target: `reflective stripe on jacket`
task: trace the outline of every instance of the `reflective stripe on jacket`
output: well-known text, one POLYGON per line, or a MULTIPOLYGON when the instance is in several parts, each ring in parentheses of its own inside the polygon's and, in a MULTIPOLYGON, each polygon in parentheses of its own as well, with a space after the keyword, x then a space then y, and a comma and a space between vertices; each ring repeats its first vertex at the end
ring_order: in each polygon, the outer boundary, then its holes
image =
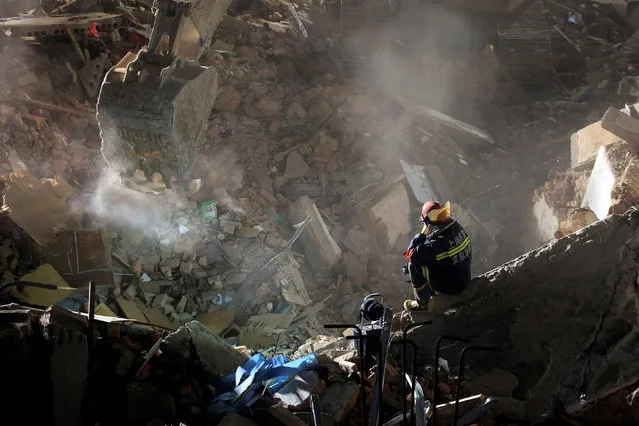
POLYGON ((464 290, 470 282, 471 276, 470 270, 472 258, 472 250, 470 238, 461 225, 453 219, 453 222, 447 225, 442 229, 428 236, 421 234, 415 236, 407 252, 410 252, 410 263, 423 275, 412 284, 419 290, 427 285, 435 292, 452 295, 457 294, 464 290))

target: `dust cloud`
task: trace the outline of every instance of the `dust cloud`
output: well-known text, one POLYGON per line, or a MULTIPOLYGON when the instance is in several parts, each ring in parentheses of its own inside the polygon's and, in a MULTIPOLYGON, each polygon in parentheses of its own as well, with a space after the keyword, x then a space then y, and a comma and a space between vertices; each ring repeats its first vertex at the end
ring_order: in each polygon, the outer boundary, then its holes
POLYGON ((77 209, 84 209, 86 213, 98 220, 114 227, 133 229, 152 239, 162 240, 167 238, 171 240, 177 237, 179 225, 174 222, 174 211, 186 207, 186 202, 174 194, 160 196, 138 192, 124 187, 119 184, 119 177, 117 172, 106 167, 96 185, 96 190, 85 199, 77 200, 74 206, 77 209))

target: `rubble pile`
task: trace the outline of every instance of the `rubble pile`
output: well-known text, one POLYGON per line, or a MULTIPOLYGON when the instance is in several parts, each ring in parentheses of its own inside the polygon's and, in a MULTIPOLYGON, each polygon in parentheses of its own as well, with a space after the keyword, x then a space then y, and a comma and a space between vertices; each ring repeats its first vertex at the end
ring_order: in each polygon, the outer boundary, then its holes
MULTIPOLYGON (((424 104, 429 83, 411 93, 352 77, 343 50, 336 55, 333 38, 349 34, 324 34, 323 4, 272 2, 231 4, 198 60, 212 78, 204 103, 213 110, 202 139, 188 156, 194 170, 159 173, 148 164, 165 161, 161 152, 129 150, 140 166, 119 177, 106 167, 94 106, 103 74, 115 64, 123 64, 149 42, 153 18, 150 1, 131 1, 85 7, 79 2, 45 6, 17 19, 1 20, 3 54, 10 59, 0 64, 1 173, 4 217, 0 224, 0 267, 7 298, 48 311, 10 307, 0 311, 27 324, 25 335, 47 348, 61 334, 49 333, 52 324, 90 330, 72 346, 75 355, 64 361, 65 344, 55 348, 52 359, 36 362, 73 362, 91 367, 76 383, 88 382, 86 407, 95 423, 138 422, 252 424, 246 415, 259 423, 290 424, 307 423, 313 394, 320 397, 324 413, 330 421, 359 424, 362 401, 372 401, 377 371, 362 366, 352 341, 323 335, 323 324, 356 320, 363 296, 380 292, 386 305, 397 308, 411 293, 400 274, 401 254, 418 221, 420 203, 430 199, 452 200, 453 214, 472 236, 475 276, 522 252, 527 237, 539 243, 559 239, 477 278, 463 299, 435 305, 434 326, 412 334, 420 353, 417 376, 425 398, 439 407, 442 425, 452 423, 456 395, 463 395, 462 415, 501 396, 488 417, 537 421, 555 394, 570 402, 601 389, 613 391, 633 377, 633 298, 627 290, 635 278, 636 211, 617 216, 639 203, 638 116, 634 85, 634 28, 612 7, 576 1, 533 3, 546 21, 554 62, 548 86, 571 88, 547 100, 533 102, 513 82, 530 89, 511 72, 521 64, 493 47, 460 55, 403 58, 415 75, 476 74, 455 86, 441 111, 424 104), (498 347, 498 354, 479 358, 467 371, 446 361, 458 358, 459 346, 447 347, 440 360, 430 358, 438 334, 453 334, 498 347), (267 372, 281 367, 299 370, 285 381, 267 372), (534 235, 523 235, 530 210, 537 220, 534 235), (528 199, 552 168, 551 181, 528 199), (73 23, 57 12, 82 13, 73 23), (98 321, 86 320, 93 302, 98 321), (466 382, 458 392, 455 380, 461 373, 466 382), (48 12, 53 24, 38 20, 48 12), (194 178, 185 188, 182 174, 194 178)), ((383 418, 395 416, 416 393, 402 393, 401 355, 393 352, 385 371, 383 418)), ((495 28, 502 39, 526 28, 528 17, 518 17, 507 32, 502 21, 495 28)), ((70 391, 67 402, 54 385, 55 405, 80 413, 70 391)), ((72 367, 51 368, 58 375, 72 367)))
MULTIPOLYGON (((195 176, 201 176, 202 187, 195 195, 182 193, 166 176, 148 176, 140 169, 130 178, 168 202, 107 188, 103 177, 96 127, 86 108, 65 92, 74 93, 72 75, 64 66, 68 78, 47 92, 38 86, 48 80, 33 80, 33 96, 50 93, 39 101, 50 105, 27 103, 14 110, 7 134, 15 135, 13 119, 40 113, 43 132, 63 126, 61 105, 72 105, 86 121, 80 126, 71 112, 63 119, 72 121, 74 132, 59 131, 64 135, 91 135, 82 139, 73 139, 65 151, 40 149, 40 139, 53 140, 36 134, 31 146, 20 143, 16 163, 7 162, 6 171, 26 170, 35 177, 67 176, 74 185, 81 185, 78 196, 67 202, 93 222, 93 228, 108 225, 109 251, 127 267, 108 265, 115 275, 116 291, 102 293, 110 310, 121 315, 150 320, 133 309, 127 314, 121 304, 136 302, 161 313, 176 327, 195 316, 236 309, 240 328, 253 316, 270 315, 277 326, 268 325, 270 333, 281 331, 302 307, 320 303, 330 291, 339 304, 327 304, 341 319, 352 319, 362 295, 372 292, 385 292, 391 304, 399 307, 408 291, 386 293, 389 283, 399 280, 394 253, 400 251, 411 231, 408 224, 414 215, 408 206, 412 196, 402 182, 404 170, 388 152, 389 146, 405 145, 428 151, 428 158, 450 173, 463 172, 464 152, 450 140, 449 132, 459 132, 464 123, 448 123, 431 110, 417 107, 402 98, 387 103, 386 96, 344 81, 334 63, 310 49, 305 40, 272 23, 291 13, 275 8, 243 18, 225 17, 216 32, 216 38, 200 62, 215 67, 220 88, 195 176), (299 238, 307 255, 305 261, 297 253, 283 255, 256 276, 255 272, 282 250, 296 229, 290 227, 310 217, 312 222, 299 238), (388 205, 399 202, 405 206, 401 211, 388 212, 388 205), (57 169, 46 165, 52 159, 59 159, 57 169), (439 149, 438 140, 451 141, 439 149), (259 281, 258 293, 251 287, 259 281)), ((60 61, 36 56, 37 48, 16 43, 9 48, 24 51, 23 66, 60 61)), ((7 69, 7 82, 17 70, 7 69)), ((139 27, 130 34, 130 40, 141 31, 139 27)), ((294 348, 283 341, 279 349, 294 348)), ((76 55, 68 45, 67 55, 76 55)), ((66 280, 76 281, 61 271, 66 280)), ((22 91, 22 85, 8 90, 22 91)))

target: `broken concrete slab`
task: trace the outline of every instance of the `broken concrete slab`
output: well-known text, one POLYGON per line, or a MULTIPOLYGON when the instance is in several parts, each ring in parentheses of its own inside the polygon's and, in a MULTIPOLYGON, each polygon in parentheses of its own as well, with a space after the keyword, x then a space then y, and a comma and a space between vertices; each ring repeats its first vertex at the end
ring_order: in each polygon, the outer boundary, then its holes
POLYGON ((604 114, 601 120, 601 124, 602 128, 612 133, 618 137, 636 146, 639 146, 639 120, 638 120, 623 112, 613 107, 609 107, 604 114))
POLYGON ((438 200, 445 202, 453 199, 452 192, 446 181, 440 168, 435 165, 425 166, 411 165, 400 159, 401 165, 408 182, 415 197, 419 202, 424 203, 433 200, 438 200))
POLYGON ((336 264, 342 255, 342 251, 335 241, 314 202, 305 195, 291 205, 290 214, 293 221, 298 223, 304 221, 306 218, 311 217, 311 221, 308 227, 300 237, 302 241, 307 257, 314 259, 311 265, 316 273, 322 272, 336 264))
POLYGON ((122 311, 126 318, 127 318, 143 322, 147 322, 147 318, 134 301, 127 300, 122 296, 118 296, 115 300, 117 304, 122 311))
MULTIPOLYGON (((634 309, 639 300, 634 290, 639 263, 635 254, 639 247, 639 210, 632 209, 623 215, 612 215, 577 232, 526 254, 474 280, 465 294, 449 298, 446 308, 456 309, 449 315, 435 318, 432 326, 419 331, 413 338, 429 360, 436 335, 447 334, 470 338, 477 344, 496 344, 502 349, 484 356, 476 354, 469 372, 481 373, 495 367, 503 368, 521 379, 515 397, 525 397, 527 418, 537 420, 558 401, 568 404, 577 403, 581 393, 591 395, 634 379, 639 372, 639 362, 633 353, 637 339, 635 330, 639 322, 634 309)), ((449 359, 457 357, 459 350, 451 347, 442 352, 442 357, 449 359)))
POLYGON ((310 409, 310 400, 313 392, 320 382, 319 376, 316 372, 310 371, 301 371, 287 384, 274 394, 274 399, 279 400, 289 411, 304 411, 310 409))
POLYGON ((310 305, 311 301, 301 273, 299 271, 299 265, 289 253, 282 255, 283 259, 273 277, 280 285, 282 296, 289 303, 300 306, 305 306, 310 305))
POLYGON ((601 120, 588 126, 572 134, 570 141, 571 159, 571 168, 576 171, 586 170, 594 164, 595 159, 600 147, 621 141, 619 137, 603 128, 601 120))
POLYGON ((401 182, 396 184, 378 200, 373 203, 365 214, 367 219, 372 225, 373 229, 377 229, 380 236, 377 240, 379 243, 392 248, 398 242, 399 238, 410 233, 411 229, 410 226, 412 222, 410 216, 410 201, 406 189, 401 182))
POLYGON ((177 327, 170 321, 166 315, 156 309, 149 307, 145 306, 143 303, 136 301, 137 306, 146 318, 148 323, 153 324, 157 326, 171 330, 173 330, 177 327))
POLYGON ((432 121, 434 124, 443 126, 454 131, 473 138, 473 139, 492 144, 496 143, 494 139, 491 135, 475 126, 454 118, 428 107, 417 103, 409 99, 396 95, 392 96, 408 111, 432 121))
POLYGON ((223 331, 231 325, 234 319, 235 313, 235 309, 225 309, 214 312, 198 315, 197 319, 207 328, 214 333, 219 335, 223 331))
POLYGON ((240 366, 244 364, 248 358, 245 354, 240 353, 218 336, 212 332, 202 324, 197 321, 191 321, 166 337, 161 345, 162 352, 179 365, 192 365, 193 349, 198 357, 204 372, 218 381, 228 374, 235 371, 240 366))
POLYGON ((330 413, 335 421, 338 422, 345 420, 355 405, 358 399, 360 391, 359 386, 353 382, 347 382, 345 383, 335 383, 331 385, 321 397, 322 405, 322 410, 330 413))

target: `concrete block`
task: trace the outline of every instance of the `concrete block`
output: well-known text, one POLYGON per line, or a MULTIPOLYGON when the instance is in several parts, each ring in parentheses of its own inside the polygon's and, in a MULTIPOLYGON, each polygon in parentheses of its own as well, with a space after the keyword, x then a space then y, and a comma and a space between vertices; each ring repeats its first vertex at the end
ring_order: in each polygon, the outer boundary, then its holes
POLYGON ((398 183, 378 201, 370 207, 368 214, 371 222, 378 225, 379 231, 386 239, 380 243, 386 243, 390 248, 394 247, 400 237, 408 235, 411 230, 411 224, 410 209, 410 201, 406 189, 403 185, 398 183))
POLYGON ((170 287, 175 283, 173 281, 163 280, 157 280, 155 281, 141 282, 141 287, 145 293, 153 293, 157 294, 161 293, 163 288, 170 287))
POLYGON ((178 303, 176 307, 176 313, 181 314, 183 313, 186 307, 188 297, 189 296, 186 295, 182 296, 178 303))
POLYGON ((346 419, 358 400, 359 394, 359 387, 356 383, 350 382, 344 383, 334 383, 328 388, 322 397, 322 410, 331 414, 333 418, 336 422, 340 422, 346 419))
POLYGON ((129 285, 125 291, 124 290, 123 295, 127 300, 132 301, 135 297, 137 294, 137 290, 135 286, 136 285, 129 285))
POLYGON ((157 295, 152 302, 152 307, 157 307, 165 305, 170 303, 174 301, 174 299, 172 298, 167 294, 162 293, 157 295))
POLYGON ((636 146, 639 146, 639 120, 638 120, 623 112, 613 107, 609 107, 602 118, 601 122, 602 128, 612 133, 618 137, 636 146))
POLYGON ((285 170, 283 176, 284 179, 291 179, 303 177, 307 175, 310 169, 300 154, 296 151, 292 151, 287 157, 285 170))
POLYGON ((209 302, 213 300, 217 297, 218 291, 216 290, 209 290, 201 292, 201 297, 204 302, 209 302))
POLYGON ((305 230, 300 238, 301 238, 307 257, 314 259, 311 265, 316 272, 322 272, 337 263, 341 257, 342 251, 330 233, 328 228, 314 202, 306 196, 301 196, 291 207, 290 215, 294 222, 300 222, 311 216, 312 220, 305 230))
POLYGON ((570 142, 571 156, 571 168, 576 171, 580 171, 585 170, 593 165, 600 147, 605 146, 620 141, 619 137, 603 128, 600 120, 572 134, 570 142))
POLYGON ((180 266, 181 260, 179 257, 174 257, 176 258, 168 259, 162 262, 162 266, 165 267, 172 269, 178 268, 180 266))
POLYGON ((189 261, 182 260, 179 267, 180 273, 187 275, 190 274, 193 268, 193 262, 189 261))

